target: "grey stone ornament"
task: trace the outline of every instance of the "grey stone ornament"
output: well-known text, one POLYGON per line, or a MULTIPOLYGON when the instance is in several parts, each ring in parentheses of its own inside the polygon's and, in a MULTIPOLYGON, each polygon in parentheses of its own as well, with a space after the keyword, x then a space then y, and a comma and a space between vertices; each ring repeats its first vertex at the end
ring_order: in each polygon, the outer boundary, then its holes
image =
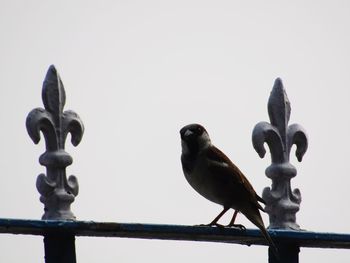
POLYGON ((46 167, 46 174, 41 174, 37 177, 36 186, 41 195, 40 200, 44 205, 44 214, 41 219, 50 220, 74 220, 75 216, 71 211, 70 207, 78 193, 79 189, 77 178, 73 175, 66 177, 66 167, 72 164, 73 160, 71 156, 65 151, 65 141, 69 132, 71 135, 71 142, 76 147, 81 141, 84 131, 84 126, 79 116, 74 111, 63 111, 66 99, 64 87, 60 77, 55 67, 50 65, 43 84, 42 93, 42 98, 45 109, 41 108, 34 109, 27 115, 26 124, 27 132, 35 144, 39 143, 40 139, 40 133, 41 131, 45 139, 46 147, 46 152, 41 155, 39 159, 39 163, 46 167))
POLYGON ((296 169, 289 161, 290 152, 294 143, 297 146, 295 154, 300 163, 308 147, 308 139, 305 131, 303 127, 297 124, 288 125, 291 111, 291 106, 281 80, 276 78, 268 103, 268 111, 270 122, 260 122, 254 127, 252 137, 253 147, 262 159, 265 155, 266 151, 264 147, 264 143, 268 144, 271 154, 271 159, 272 163, 265 171, 266 175, 272 180, 272 187, 266 187, 263 191, 262 196, 266 203, 265 209, 269 216, 270 223, 269 228, 288 229, 299 230, 300 228, 296 221, 296 214, 299 210, 301 201, 301 192, 297 189, 291 190, 291 178, 295 177, 297 173, 296 169))

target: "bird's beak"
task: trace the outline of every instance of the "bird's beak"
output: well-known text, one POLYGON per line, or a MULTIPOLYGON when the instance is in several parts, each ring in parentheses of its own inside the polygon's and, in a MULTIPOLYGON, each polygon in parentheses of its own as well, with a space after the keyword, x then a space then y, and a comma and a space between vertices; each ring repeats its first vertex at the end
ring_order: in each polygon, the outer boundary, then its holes
POLYGON ((190 130, 186 130, 184 134, 184 137, 188 137, 192 135, 194 133, 190 130))
POLYGON ((192 135, 193 133, 192 131, 186 128, 182 128, 184 129, 181 129, 180 134, 181 134, 181 138, 183 139, 187 137, 192 135))

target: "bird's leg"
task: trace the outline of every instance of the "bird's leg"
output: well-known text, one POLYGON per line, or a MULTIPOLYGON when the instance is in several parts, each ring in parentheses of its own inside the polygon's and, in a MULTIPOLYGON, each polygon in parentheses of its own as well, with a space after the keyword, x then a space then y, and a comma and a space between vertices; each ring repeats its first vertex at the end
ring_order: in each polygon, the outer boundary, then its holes
POLYGON ((239 211, 235 210, 232 218, 228 226, 230 226, 234 225, 235 220, 237 216, 238 212, 239 211))
POLYGON ((224 226, 220 224, 217 223, 220 218, 231 208, 229 207, 224 207, 223 211, 210 223, 208 224, 202 224, 198 226, 214 226, 221 227, 223 228, 224 226))
POLYGON ((238 210, 235 210, 235 211, 232 218, 230 222, 227 226, 228 227, 236 227, 240 229, 241 230, 246 230, 246 229, 243 225, 239 224, 234 224, 236 218, 238 213, 238 210))
POLYGON ((224 207, 224 208, 220 214, 210 223, 209 222, 208 226, 214 226, 223 227, 223 226, 217 223, 220 218, 231 208, 229 207, 224 207))

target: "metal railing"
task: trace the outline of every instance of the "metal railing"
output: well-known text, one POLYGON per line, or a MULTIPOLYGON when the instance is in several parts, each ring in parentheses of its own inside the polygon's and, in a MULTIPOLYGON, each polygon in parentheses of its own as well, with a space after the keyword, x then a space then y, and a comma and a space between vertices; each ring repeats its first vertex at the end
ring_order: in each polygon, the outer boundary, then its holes
MULTIPOLYGON (((76 220, 70 206, 78 194, 79 188, 77 177, 70 175, 67 179, 66 172, 66 167, 72 164, 72 158, 65 150, 65 142, 69 132, 71 136, 71 141, 74 146, 80 144, 84 131, 84 126, 78 115, 72 111, 64 111, 65 99, 65 91, 61 79, 54 66, 50 66, 43 84, 42 97, 44 108, 36 108, 29 113, 26 122, 27 132, 36 145, 40 140, 40 132, 45 137, 46 151, 41 155, 39 160, 40 164, 46 167, 46 174, 41 174, 37 177, 36 186, 41 196, 40 200, 44 205, 44 213, 41 220, 9 219, 0 219, 0 233, 35 235, 44 236, 45 258, 46 263, 70 263, 76 262, 75 244, 75 236, 86 236, 132 238, 171 240, 206 241, 213 242, 234 243, 246 245, 268 245, 258 229, 252 229, 240 230, 232 228, 221 228, 217 227, 147 224, 113 223, 76 220)), ((272 90, 268 104, 268 111, 271 122, 260 122, 254 128, 252 138, 254 148, 262 159, 265 155, 264 142, 270 147, 272 164, 266 169, 266 174, 272 181, 272 186, 264 188, 263 197, 267 204, 265 208, 269 216, 270 223, 268 232, 278 247, 279 253, 279 259, 270 250, 268 262, 298 262, 300 247, 331 248, 350 249, 350 234, 321 233, 301 230, 296 221, 296 214, 299 210, 301 195, 299 189, 292 190, 291 179, 296 176, 297 170, 289 161, 290 152, 293 145, 297 146, 295 154, 300 162, 307 149, 308 141, 305 130, 298 124, 288 125, 291 111, 291 107, 281 80, 277 79, 272 90)))

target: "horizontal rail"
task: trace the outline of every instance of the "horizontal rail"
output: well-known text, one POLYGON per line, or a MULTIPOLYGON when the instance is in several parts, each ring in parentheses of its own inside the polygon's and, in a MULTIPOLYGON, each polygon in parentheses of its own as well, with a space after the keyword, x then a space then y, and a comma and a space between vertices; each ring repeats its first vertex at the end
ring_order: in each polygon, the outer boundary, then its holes
MULTIPOLYGON (((232 243, 248 245, 267 245, 259 230, 255 229, 248 229, 244 231, 232 228, 209 227, 203 226, 168 225, 154 224, 128 223, 116 223, 85 221, 44 220, 3 219, 0 219, 0 233, 15 234, 42 235, 56 232, 73 234, 77 236, 121 237, 128 238, 155 239, 166 240, 177 240, 198 241, 215 242, 232 243)), ((271 236, 276 242, 291 243, 298 245, 301 247, 335 248, 350 249, 350 234, 325 233, 305 231, 279 230, 270 229, 269 232, 271 236)))

